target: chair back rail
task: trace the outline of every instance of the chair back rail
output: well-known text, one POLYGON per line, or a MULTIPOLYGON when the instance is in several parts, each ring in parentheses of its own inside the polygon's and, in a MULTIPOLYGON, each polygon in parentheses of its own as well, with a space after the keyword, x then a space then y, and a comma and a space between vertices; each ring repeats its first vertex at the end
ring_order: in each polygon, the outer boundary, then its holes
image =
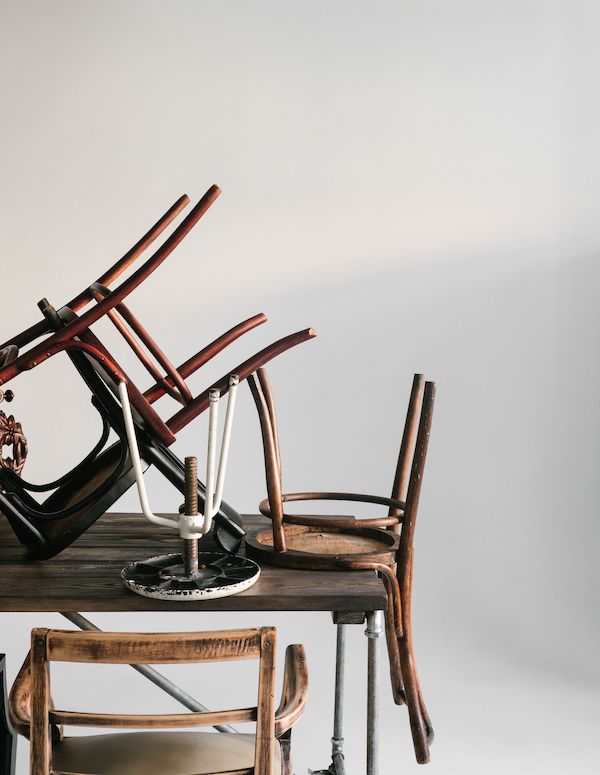
POLYGON ((254 659, 260 657, 261 629, 219 631, 203 633, 99 633, 94 631, 76 632, 69 630, 50 630, 46 639, 48 661, 79 662, 91 662, 105 664, 153 663, 162 664, 193 663, 248 659, 254 659))

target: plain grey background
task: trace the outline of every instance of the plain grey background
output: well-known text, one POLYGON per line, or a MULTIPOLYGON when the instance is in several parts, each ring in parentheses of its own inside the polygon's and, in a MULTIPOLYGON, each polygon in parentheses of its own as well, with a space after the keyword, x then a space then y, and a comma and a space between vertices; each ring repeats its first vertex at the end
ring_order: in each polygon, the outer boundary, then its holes
MULTIPOLYGON (((600 167, 598 89, 600 7, 594 2, 548 0, 368 2, 0 1, 0 226, 2 339, 39 319, 35 302, 44 295, 59 306, 97 277, 184 191, 196 199, 215 181, 225 192, 198 227, 130 302, 176 363, 225 329, 261 310, 271 321, 227 351, 193 383, 197 390, 270 340, 312 324, 320 337, 276 360, 270 371, 278 403, 286 489, 389 491, 412 372, 421 370, 438 382, 438 398, 416 539, 415 640, 422 683, 437 732, 429 773, 596 773, 598 769, 598 482, 599 431, 597 334, 600 167)), ((101 627, 120 629, 191 629, 269 623, 278 626, 280 642, 305 642, 312 681, 309 710, 295 732, 295 771, 328 766, 334 633, 327 614, 126 616, 96 615, 101 627)), ((72 465, 98 434, 97 418, 79 381, 59 358, 15 382, 15 411, 30 439, 27 478, 48 480, 72 465)), ((247 389, 241 389, 225 498, 242 510, 253 511, 264 492, 257 423, 247 389)), ((63 683, 63 705, 114 709, 117 688, 127 694, 120 707, 169 708, 158 692, 134 674, 114 668, 88 694, 71 672, 63 683)), ((359 626, 351 631, 346 735, 349 773, 364 772, 365 639, 359 626)), ((382 677, 382 774, 416 771, 405 710, 393 705, 385 671, 382 677)), ((31 625, 63 626, 58 615, 2 615, 0 641, 13 677, 24 654, 31 625)), ((237 696, 231 675, 190 671, 185 684, 209 704, 222 707, 237 696)), ((182 456, 204 450, 205 417, 181 434, 175 449, 182 456)), ((147 477, 154 509, 174 510, 180 498, 152 473, 147 477)), ((19 774, 27 771, 26 745, 20 745, 19 774)), ((132 492, 118 506, 137 508, 132 492)))

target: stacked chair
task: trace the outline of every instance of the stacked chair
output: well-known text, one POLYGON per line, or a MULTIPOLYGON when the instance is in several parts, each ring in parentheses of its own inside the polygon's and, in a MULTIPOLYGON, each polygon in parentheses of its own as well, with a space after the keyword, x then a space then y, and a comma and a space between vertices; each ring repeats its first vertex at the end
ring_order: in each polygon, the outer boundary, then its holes
MULTIPOLYGON (((374 571, 382 576, 388 595, 385 624, 394 701, 407 707, 417 762, 428 763, 433 731, 417 675, 412 635, 413 542, 433 414, 436 384, 414 375, 391 495, 377 495, 349 492, 284 492, 274 398, 264 366, 276 356, 316 336, 311 328, 292 333, 255 353, 195 396, 185 381, 238 338, 267 321, 260 313, 234 326, 176 368, 124 301, 160 266, 211 206, 221 191, 213 185, 146 262, 110 289, 175 219, 190 200, 182 196, 142 238, 100 278, 59 309, 43 299, 39 304, 43 319, 0 345, 0 402, 14 399, 13 380, 63 351, 89 392, 102 426, 99 441, 75 467, 50 483, 30 483, 21 475, 28 451, 26 436, 18 421, 0 411, 0 510, 34 559, 49 558, 66 548, 108 510, 137 480, 141 492, 141 464, 154 467, 194 505, 180 520, 212 503, 212 485, 208 492, 194 472, 186 487, 186 465, 171 450, 178 433, 239 381, 247 380, 258 412, 265 466, 267 495, 258 508, 271 523, 245 534, 238 510, 222 501, 214 517, 211 538, 227 555, 235 555, 244 543, 250 559, 295 569, 374 571), (111 321, 154 381, 145 390, 139 388, 92 328, 104 318, 111 321), (287 513, 286 506, 309 501, 333 501, 380 505, 388 512, 379 517, 339 516, 287 513), (153 406, 165 394, 182 405, 169 419, 163 419, 153 406), (12 445, 13 457, 2 457, 2 445, 12 445)), ((274 706, 275 630, 261 629, 215 633, 156 635, 91 633, 33 630, 31 651, 10 695, 12 719, 17 730, 32 740, 32 775, 55 773, 143 775, 242 775, 246 773, 291 775, 288 733, 305 708, 307 680, 302 646, 288 647, 283 698, 278 710, 274 706), (159 716, 132 716, 70 712, 52 708, 48 666, 53 661, 126 663, 215 661, 224 659, 259 659, 258 706, 238 710, 159 716), (147 732, 71 738, 63 737, 62 725, 176 728, 256 721, 257 735, 147 732)), ((188 549, 191 537, 181 534, 188 549)))
MULTIPOLYGON (((108 288, 168 226, 189 201, 187 197, 180 198, 132 249, 101 277, 66 305, 57 310, 45 299, 39 304, 44 319, 0 346, 0 388, 5 396, 13 394, 4 388, 16 378, 60 352, 65 352, 90 391, 102 424, 100 440, 77 466, 52 482, 41 484, 27 482, 11 461, 0 467, 0 511, 6 516, 19 539, 37 559, 55 555, 69 545, 114 504, 135 481, 126 441, 117 383, 126 382, 142 457, 147 465, 154 465, 162 475, 184 493, 184 464, 170 449, 178 432, 208 408, 210 389, 218 388, 221 394, 227 393, 230 374, 235 373, 242 380, 280 353, 313 337, 315 331, 307 329, 283 338, 256 353, 197 396, 192 394, 185 380, 236 339, 267 320, 261 313, 235 326, 176 368, 125 304, 124 299, 160 266, 218 197, 220 190, 213 186, 152 256, 111 292, 108 288), (142 393, 90 327, 105 317, 111 320, 156 382, 142 393), (183 406, 165 422, 155 410, 153 404, 166 393, 183 406), (117 440, 109 445, 110 430, 115 432, 117 440), (41 502, 35 495, 49 492, 49 496, 41 502), (40 342, 21 352, 23 348, 41 338, 40 342)), ((240 515, 224 502, 215 518, 215 537, 222 550, 233 553, 238 550, 243 534, 240 515)), ((200 503, 204 504, 204 485, 198 481, 200 503)))
POLYGON ((433 729, 421 692, 413 649, 411 612, 413 567, 413 540, 431 426, 436 384, 424 380, 420 373, 414 376, 394 480, 391 497, 345 492, 283 492, 281 463, 274 400, 266 370, 262 368, 248 380, 259 416, 265 463, 267 498, 260 503, 260 511, 271 520, 271 527, 250 532, 246 535, 247 555, 259 561, 300 569, 325 570, 374 570, 382 576, 388 592, 388 605, 385 615, 391 678, 395 703, 407 705, 416 757, 419 763, 429 762, 429 746, 433 740, 433 729), (285 505, 307 501, 333 501, 376 504, 389 507, 387 515, 375 518, 335 517, 285 513, 285 505))

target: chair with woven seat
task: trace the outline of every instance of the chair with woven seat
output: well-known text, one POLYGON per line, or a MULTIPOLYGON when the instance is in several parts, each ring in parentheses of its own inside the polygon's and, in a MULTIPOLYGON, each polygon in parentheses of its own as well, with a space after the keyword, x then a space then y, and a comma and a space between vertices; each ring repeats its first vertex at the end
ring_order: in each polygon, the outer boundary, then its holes
POLYGON ((308 682, 303 645, 287 646, 282 698, 277 711, 275 705, 276 629, 268 627, 254 629, 193 633, 118 633, 63 631, 37 628, 33 630, 31 650, 11 690, 9 711, 15 730, 31 740, 30 775, 217 775, 292 775, 290 752, 291 729, 305 710, 308 682), (55 709, 51 700, 49 666, 51 662, 70 662, 124 664, 147 662, 167 664, 227 661, 255 659, 259 661, 258 698, 255 707, 210 712, 152 715, 99 714, 55 709), (115 733, 69 737, 64 736, 63 727, 68 725, 149 729, 153 731, 115 733), (212 733, 181 730, 187 727, 222 725, 255 721, 256 734, 229 732, 212 733), (173 731, 155 731, 158 727, 173 731))
POLYGON ((260 423, 265 463, 267 497, 259 505, 260 512, 271 520, 271 525, 248 531, 245 538, 247 555, 260 562, 292 568, 312 570, 374 570, 383 578, 389 596, 385 619, 392 689, 395 702, 407 706, 416 759, 420 763, 427 763, 434 734, 417 675, 412 636, 412 594, 413 542, 432 419, 435 395, 435 383, 426 381, 421 373, 414 375, 395 474, 391 497, 351 492, 284 492, 274 400, 265 368, 261 368, 247 380, 256 405, 260 423), (307 502, 332 501, 356 504, 359 508, 365 503, 387 507, 387 515, 376 517, 335 516, 289 513, 285 506, 307 502))

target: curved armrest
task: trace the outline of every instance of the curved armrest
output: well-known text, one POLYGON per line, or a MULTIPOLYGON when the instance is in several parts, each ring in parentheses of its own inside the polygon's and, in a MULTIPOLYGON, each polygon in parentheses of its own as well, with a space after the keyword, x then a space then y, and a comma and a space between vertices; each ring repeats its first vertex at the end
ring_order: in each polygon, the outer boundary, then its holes
MULTIPOLYGON (((26 738, 30 739, 31 711, 31 683, 30 652, 28 652, 11 688, 9 695, 8 705, 9 719, 16 732, 26 738)), ((51 724, 52 739, 56 741, 62 738, 62 725, 51 724)))
POLYGON ((9 694, 9 717, 12 724, 17 733, 29 739, 31 717, 31 683, 30 660, 30 653, 28 653, 16 677, 9 694))
POLYGON ((288 645, 286 651, 282 695, 280 704, 275 715, 275 736, 279 737, 293 726, 301 717, 305 709, 308 693, 308 674, 304 646, 300 644, 288 645))

